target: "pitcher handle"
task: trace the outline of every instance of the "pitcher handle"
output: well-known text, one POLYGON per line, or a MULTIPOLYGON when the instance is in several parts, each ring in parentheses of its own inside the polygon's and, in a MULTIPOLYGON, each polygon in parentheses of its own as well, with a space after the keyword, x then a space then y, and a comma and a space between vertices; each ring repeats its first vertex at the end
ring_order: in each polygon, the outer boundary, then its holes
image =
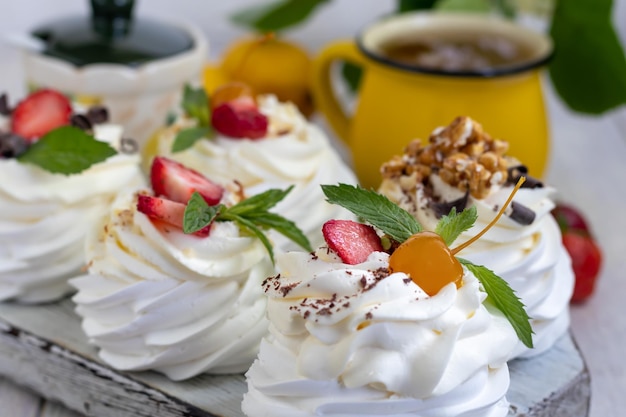
POLYGON ((344 112, 337 99, 331 83, 331 65, 337 61, 348 61, 363 68, 367 65, 365 58, 358 49, 353 40, 343 40, 331 44, 324 48, 315 59, 313 63, 313 71, 312 90, 314 101, 317 107, 325 117, 339 138, 348 143, 349 137, 351 118, 344 112))

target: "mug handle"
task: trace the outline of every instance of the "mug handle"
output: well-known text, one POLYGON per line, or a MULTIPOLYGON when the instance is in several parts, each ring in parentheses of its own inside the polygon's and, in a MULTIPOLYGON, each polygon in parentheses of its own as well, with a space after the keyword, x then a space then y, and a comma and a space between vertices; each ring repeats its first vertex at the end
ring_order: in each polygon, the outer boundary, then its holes
POLYGON ((360 66, 365 69, 367 63, 364 57, 358 49, 353 40, 344 40, 329 45, 317 56, 313 62, 313 72, 312 89, 314 101, 317 107, 325 117, 335 132, 344 142, 348 144, 351 118, 345 113, 337 100, 331 84, 331 65, 337 60, 348 61, 360 66))

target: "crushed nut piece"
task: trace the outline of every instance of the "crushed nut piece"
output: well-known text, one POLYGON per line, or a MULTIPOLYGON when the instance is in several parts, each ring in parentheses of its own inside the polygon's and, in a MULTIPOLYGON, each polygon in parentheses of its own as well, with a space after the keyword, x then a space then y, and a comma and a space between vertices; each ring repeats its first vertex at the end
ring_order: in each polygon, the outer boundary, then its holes
POLYGON ((483 130, 482 126, 468 117, 457 117, 448 127, 435 129, 429 138, 428 144, 424 146, 419 140, 413 140, 406 146, 404 156, 396 156, 381 167, 383 179, 412 177, 401 182, 401 187, 406 190, 413 188, 419 183, 427 183, 429 175, 433 172, 437 172, 443 181, 463 191, 469 190, 471 195, 475 198, 482 198, 486 197, 491 186, 507 182, 508 174, 507 170, 513 160, 505 155, 508 149, 508 143, 502 140, 494 139, 483 130))

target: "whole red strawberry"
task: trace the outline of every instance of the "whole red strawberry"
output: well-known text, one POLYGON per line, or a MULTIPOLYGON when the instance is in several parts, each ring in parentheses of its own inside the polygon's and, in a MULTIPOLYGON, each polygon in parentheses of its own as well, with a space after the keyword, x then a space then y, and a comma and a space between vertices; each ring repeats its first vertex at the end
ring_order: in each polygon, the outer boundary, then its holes
POLYGON ((570 255, 575 276, 575 283, 574 290, 571 301, 577 303, 584 301, 591 296, 594 290, 596 281, 600 271, 602 260, 602 254, 599 248, 591 238, 574 232, 566 232, 563 236, 563 244, 570 255))
POLYGON ((562 234, 562 241, 572 260, 572 265, 575 276, 575 282, 574 291, 571 300, 574 303, 583 302, 592 295, 595 287, 595 283, 599 274, 602 262, 602 255, 601 251, 595 242, 587 221, 584 216, 579 210, 572 206, 560 203, 551 211, 560 226, 562 234))
POLYGON ((589 234, 590 232, 587 222, 583 215, 577 209, 570 205, 560 203, 551 211, 562 231, 575 230, 584 234, 589 234))

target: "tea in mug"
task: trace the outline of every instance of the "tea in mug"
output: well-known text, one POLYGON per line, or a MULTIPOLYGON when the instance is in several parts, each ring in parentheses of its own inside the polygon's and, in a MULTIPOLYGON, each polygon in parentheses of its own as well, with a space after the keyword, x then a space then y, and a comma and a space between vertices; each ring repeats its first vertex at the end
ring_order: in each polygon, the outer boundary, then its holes
POLYGON ((389 41, 380 47, 380 53, 388 59, 408 66, 452 73, 457 72, 475 72, 480 73, 513 66, 529 61, 533 56, 533 51, 527 46, 508 38, 491 34, 459 33, 455 36, 427 37, 420 37, 420 39, 405 39, 389 41))

